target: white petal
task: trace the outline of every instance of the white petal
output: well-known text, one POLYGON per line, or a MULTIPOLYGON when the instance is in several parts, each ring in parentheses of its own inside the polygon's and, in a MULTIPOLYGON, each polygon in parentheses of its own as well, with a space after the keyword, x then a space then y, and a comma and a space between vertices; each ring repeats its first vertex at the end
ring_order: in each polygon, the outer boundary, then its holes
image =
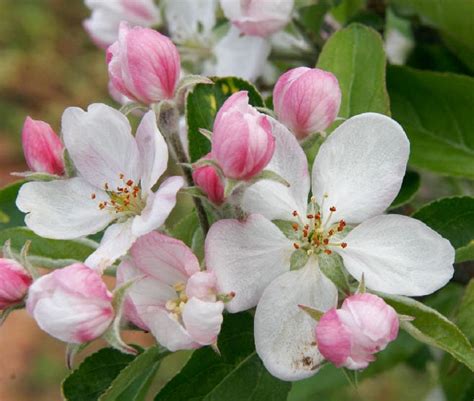
POLYGON ((275 225, 261 215, 251 215, 243 223, 236 220, 220 220, 212 226, 207 235, 205 246, 206 263, 208 270, 215 272, 217 279, 218 290, 223 293, 236 292, 233 300, 225 305, 230 312, 239 312, 255 306, 267 285, 274 279, 290 269, 290 259, 293 249, 292 244, 275 225))
POLYGON ((183 311, 183 322, 186 329, 194 341, 195 341, 202 345, 209 345, 215 343, 220 330, 223 319, 222 315, 224 308, 224 304, 222 301, 214 302, 209 302, 193 297, 186 304, 183 311))
POLYGON ((290 183, 289 188, 279 183, 267 180, 263 180, 253 185, 245 192, 242 203, 243 209, 248 212, 261 214, 271 220, 277 219, 290 220, 292 211, 297 210, 301 215, 305 216, 308 200, 308 196, 310 185, 307 160, 306 156, 298 142, 292 133, 283 125, 274 119, 270 118, 276 143, 274 156, 266 168, 278 174, 290 183))
POLYGON ((180 323, 170 317, 169 313, 163 310, 158 310, 153 316, 147 317, 144 320, 147 325, 158 342, 163 346, 167 348, 171 351, 175 351, 185 349, 191 349, 198 348, 199 344, 194 341, 180 323))
POLYGON ((77 107, 71 107, 65 110, 62 119, 62 130, 65 145, 80 175, 93 185, 103 189, 106 182, 111 189, 123 186, 124 182, 119 176, 124 173, 125 181, 131 179, 137 183, 140 177, 140 169, 138 148, 135 140, 131 133, 131 127, 126 117, 120 112, 103 104, 93 104, 88 107, 87 112, 77 107))
POLYGON ((240 31, 235 27, 231 26, 228 32, 215 46, 214 52, 217 62, 214 68, 213 74, 219 76, 236 76, 247 80, 254 81, 262 75, 268 55, 270 54, 271 46, 268 40, 260 37, 241 35, 240 31))
POLYGON ((125 255, 137 238, 137 237, 133 235, 131 230, 132 220, 128 220, 123 223, 112 224, 105 232, 98 248, 86 259, 85 264, 90 267, 102 271, 107 267, 114 263, 121 256, 125 255))
POLYGON ((28 182, 21 187, 16 202, 18 209, 27 214, 25 218, 26 225, 37 234, 46 238, 61 239, 71 239, 95 233, 106 227, 115 217, 105 210, 100 210, 98 206, 99 201, 109 199, 106 193, 95 188, 81 178, 72 178, 72 179, 43 182, 28 182), (91 199, 91 193, 96 193, 96 199, 91 199))
POLYGON ((325 193, 329 196, 324 200, 323 215, 327 214, 330 207, 335 206, 337 210, 333 215, 331 222, 343 219, 348 223, 358 223, 381 213, 386 210, 398 193, 404 176, 409 153, 409 143, 403 128, 396 122, 390 118, 380 114, 372 113, 365 113, 349 119, 336 129, 321 147, 313 165, 313 193, 320 206, 325 193))
POLYGON ((419 296, 429 294, 445 285, 453 275, 454 250, 449 242, 423 223, 410 217, 398 215, 381 215, 364 222, 352 230, 343 240, 349 245, 344 249, 334 249, 343 257, 345 268, 359 281, 363 273, 367 287, 379 291, 394 294, 413 296, 419 296))
POLYGON ((181 241, 155 231, 139 238, 135 243, 130 251, 136 267, 144 273, 171 286, 179 282, 186 283, 187 279, 193 274, 200 271, 199 261, 190 249, 181 241))
POLYGON ((148 196, 146 202, 146 206, 140 215, 134 218, 132 229, 133 233, 136 237, 146 234, 155 229, 159 228, 165 221, 176 204, 176 198, 177 192, 184 186, 184 181, 182 177, 174 176, 165 180, 160 186, 156 193, 151 192, 148 196))
POLYGON ((297 306, 301 304, 325 311, 337 305, 337 290, 333 283, 321 273, 315 259, 311 258, 307 265, 302 269, 285 273, 273 281, 266 289, 257 307, 255 318, 255 340, 257 352, 269 372, 278 378, 288 381, 299 380, 311 376, 316 373, 323 359, 315 343, 315 332, 316 322, 297 306))
POLYGON ((148 111, 142 119, 136 134, 136 139, 139 151, 142 170, 141 177, 141 189, 148 193, 159 178, 166 170, 168 162, 168 149, 165 141, 157 126, 156 117, 154 111, 148 111))
POLYGON ((168 29, 174 42, 183 42, 187 40, 198 40, 202 41, 209 37, 210 32, 214 29, 217 0, 167 0, 165 4, 164 11, 168 29))

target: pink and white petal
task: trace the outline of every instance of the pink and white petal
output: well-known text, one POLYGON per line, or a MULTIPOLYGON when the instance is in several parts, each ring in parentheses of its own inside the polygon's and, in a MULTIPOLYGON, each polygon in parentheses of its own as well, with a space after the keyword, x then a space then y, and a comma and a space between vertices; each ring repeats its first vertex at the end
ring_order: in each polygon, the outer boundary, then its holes
POLYGON ((215 274, 211 271, 198 271, 192 275, 187 282, 186 287, 186 294, 188 298, 195 297, 204 301, 216 301, 216 290, 217 280, 215 274))
POLYGON ((136 325, 148 331, 150 330, 144 321, 151 317, 161 308, 163 308, 168 300, 176 298, 176 291, 171 287, 152 277, 143 275, 145 274, 134 266, 131 260, 124 260, 117 269, 117 287, 129 281, 136 279, 132 286, 127 290, 127 297, 124 304, 125 316, 136 325))
POLYGON ((255 338, 256 350, 268 371, 274 376, 282 380, 289 381, 299 380, 314 375, 324 359, 317 348, 315 338, 315 330, 316 322, 305 312, 297 306, 303 304, 325 312, 337 305, 337 290, 333 283, 322 274, 315 259, 311 258, 305 268, 285 273, 273 281, 264 292, 258 304, 255 316, 255 338))
POLYGON ((94 187, 81 178, 72 178, 72 179, 43 182, 27 182, 20 189, 16 202, 18 209, 26 214, 25 219, 25 224, 38 235, 48 238, 59 239, 72 239, 96 233, 105 228, 115 217, 105 210, 99 210, 98 203, 109 198, 106 193, 94 187), (96 199, 91 199, 91 193, 96 194, 96 199))
POLYGON ((363 274, 368 288, 392 294, 412 296, 418 296, 430 294, 445 285, 451 278, 454 272, 453 266, 455 251, 449 242, 422 222, 406 216, 398 215, 383 215, 369 219, 352 230, 343 240, 348 244, 345 249, 333 249, 342 256, 346 268, 352 276, 360 280, 363 274))
POLYGON ((294 135, 283 125, 274 119, 268 117, 272 125, 272 131, 275 138, 275 152, 269 164, 267 165, 266 170, 270 170, 278 174, 291 184, 289 188, 279 183, 267 180, 263 180, 258 182, 247 189, 243 197, 242 206, 244 210, 250 213, 259 213, 271 220, 278 219, 289 220, 293 218, 291 214, 296 209, 303 217, 306 213, 310 183, 308 168, 307 159, 305 154, 294 135))
POLYGON ((399 192, 406 168, 409 152, 409 142, 403 128, 394 120, 384 115, 373 113, 364 113, 351 118, 338 127, 321 146, 314 162, 312 174, 313 193, 320 206, 326 194, 322 216, 329 214, 329 207, 335 206, 337 210, 332 216, 331 222, 343 219, 350 224, 355 224, 382 213, 386 210, 399 192))
POLYGON ((184 185, 184 181, 182 177, 176 176, 167 178, 155 193, 150 192, 146 200, 146 205, 140 216, 134 217, 132 228, 133 234, 138 237, 146 234, 158 228, 164 223, 174 207, 176 203, 176 197, 178 192, 184 185))
POLYGON ((327 359, 338 367, 343 366, 351 354, 351 334, 346 329, 339 318, 338 311, 339 310, 333 309, 324 314, 316 327, 316 335, 317 345, 322 355, 327 359))
POLYGON ((114 263, 117 259, 126 254, 137 238, 132 232, 132 220, 128 220, 122 223, 117 223, 110 226, 105 232, 97 249, 86 259, 85 264, 90 267, 97 270, 102 271, 106 268, 114 263))
POLYGON ((183 319, 183 323, 187 331, 193 339, 195 341, 202 345, 209 345, 214 343, 217 341, 217 337, 220 331, 223 318, 222 314, 224 309, 224 304, 222 301, 212 302, 203 301, 197 298, 193 297, 185 304, 182 317, 183 319))
POLYGON ((263 216, 255 214, 250 216, 244 221, 230 219, 218 221, 212 225, 208 233, 205 244, 206 268, 216 274, 218 291, 222 293, 235 292, 235 297, 226 306, 227 310, 233 313, 245 310, 254 307, 258 302, 265 288, 277 277, 290 270, 290 258, 294 249, 291 241, 287 239, 277 227, 263 216))
POLYGON ((140 164, 137 144, 131 133, 131 128, 128 120, 121 112, 103 104, 91 104, 86 111, 76 107, 67 108, 62 117, 62 128, 64 143, 79 174, 90 183, 99 188, 103 188, 106 182, 111 189, 124 186, 124 181, 120 178, 120 174, 124 174, 125 181, 130 179, 137 183, 140 178, 140 164))
POLYGON ((144 192, 149 193, 152 187, 166 170, 168 162, 168 148, 164 139, 157 126, 156 117, 154 111, 149 111, 143 117, 137 130, 136 139, 140 156, 141 167, 141 187, 144 192))
POLYGON ((189 334, 179 322, 171 317, 169 313, 163 310, 158 310, 154 315, 144 320, 150 329, 157 342, 171 351, 176 351, 186 349, 192 349, 199 348, 201 345, 194 341, 189 334))
POLYGON ((143 272, 160 281, 171 286, 179 282, 185 283, 192 274, 200 271, 199 261, 190 249, 181 241, 154 231, 144 236, 140 237, 132 247, 130 253, 136 266, 143 272))

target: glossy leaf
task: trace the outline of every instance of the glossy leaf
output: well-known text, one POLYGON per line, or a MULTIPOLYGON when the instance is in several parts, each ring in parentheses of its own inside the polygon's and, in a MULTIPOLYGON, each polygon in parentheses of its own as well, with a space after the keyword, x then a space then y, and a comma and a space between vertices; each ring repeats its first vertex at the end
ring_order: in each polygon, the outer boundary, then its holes
POLYGON ((253 332, 253 317, 247 313, 241 313, 232 315, 226 315, 221 333, 219 337, 218 347, 221 355, 217 354, 209 347, 196 350, 183 370, 164 387, 156 397, 154 401, 179 401, 183 400, 204 401, 218 401, 222 400, 231 401, 286 401, 291 384, 276 379, 267 372, 255 351, 253 332))
POLYGON ((465 197, 458 197, 444 198, 433 202, 424 206, 414 213, 412 217, 422 221, 449 240, 457 252, 456 259, 468 260, 473 256, 472 245, 474 241, 474 197, 463 196, 465 197))
POLYGON ((17 226, 24 226, 24 214, 17 209, 16 204, 16 199, 18 192, 24 181, 19 181, 1 189, 0 190, 0 229, 17 226))
POLYGON ((449 353, 459 361, 466 365, 470 369, 474 372, 474 351, 469 341, 460 329, 452 322, 435 310, 417 301, 406 297, 382 294, 385 301, 395 309, 400 314, 416 318, 410 322, 402 322, 401 325, 408 333, 418 340, 429 345, 437 347, 449 353))
POLYGON ((0 230, 0 245, 10 239, 13 252, 19 254, 21 249, 26 241, 31 241, 28 257, 32 263, 42 267, 55 268, 63 267, 78 261, 82 262, 96 249, 97 245, 94 241, 88 239, 66 240, 56 240, 43 238, 35 234, 26 227, 13 227, 0 230))
POLYGON ((406 131, 411 143, 410 163, 414 166, 445 175, 458 176, 474 179, 474 131, 472 127, 472 110, 474 110, 474 78, 455 74, 420 71, 404 67, 389 67, 387 77, 387 84, 390 95, 393 118, 401 124, 406 131))
POLYGON ((346 118, 365 112, 375 112, 390 115, 390 105, 385 83, 385 75, 386 59, 382 39, 376 31, 361 24, 352 24, 332 35, 325 45, 318 59, 317 67, 334 73, 338 80, 342 93, 342 101, 339 116, 346 118))

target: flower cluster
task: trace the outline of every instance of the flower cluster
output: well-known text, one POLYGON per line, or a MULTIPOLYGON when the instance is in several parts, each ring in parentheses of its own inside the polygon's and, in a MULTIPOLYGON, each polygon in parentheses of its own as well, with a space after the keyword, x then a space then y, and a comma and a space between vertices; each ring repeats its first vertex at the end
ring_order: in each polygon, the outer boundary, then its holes
MULTIPOLYGON (((398 334, 399 316, 383 299, 383 294, 418 296, 429 294, 445 285, 453 275, 454 250, 449 242, 423 223, 408 216, 386 213, 401 188, 411 147, 402 126, 388 116, 363 112, 336 125, 342 96, 336 76, 327 71, 303 67, 288 70, 278 79, 273 92, 274 111, 252 107, 248 91, 230 90, 214 117, 213 132, 202 130, 209 140, 210 153, 204 152, 191 164, 179 136, 179 118, 185 78, 180 81, 181 68, 179 51, 168 37, 146 27, 160 21, 152 1, 125 2, 86 1, 94 11, 86 26, 97 43, 109 45, 106 56, 112 90, 145 110, 134 135, 126 114, 104 104, 92 104, 86 109, 67 107, 62 117, 60 138, 47 123, 26 118, 22 135, 25 157, 31 171, 23 174, 30 180, 21 186, 16 202, 19 210, 25 213, 25 224, 37 235, 50 239, 74 240, 100 233, 101 241, 88 258, 39 277, 26 259, 0 258, 0 308, 4 310, 24 306, 44 331, 70 344, 84 344, 101 337, 125 352, 134 352, 120 339, 120 330, 130 328, 151 332, 159 344, 172 351, 216 345, 225 313, 236 313, 256 307, 254 333, 257 353, 270 373, 283 380, 293 381, 314 375, 325 360, 349 369, 364 369, 398 334), (166 223, 181 190, 192 195, 203 239, 204 257, 173 235, 166 223), (328 263, 341 266, 348 288, 339 288, 320 266, 328 263), (308 159, 301 145, 315 138, 322 142, 309 174, 308 159), (102 278, 107 269, 116 271, 116 288, 110 292, 102 278), (184 176, 167 176, 169 153, 184 176), (357 283, 368 290, 356 292, 357 283)), ((222 8, 233 28, 260 42, 289 23, 293 1, 221 1, 222 8)), ((168 2, 166 17, 179 26, 178 15, 185 21, 190 15, 173 9, 189 2, 168 2)), ((203 76, 194 82, 213 83, 203 76)))

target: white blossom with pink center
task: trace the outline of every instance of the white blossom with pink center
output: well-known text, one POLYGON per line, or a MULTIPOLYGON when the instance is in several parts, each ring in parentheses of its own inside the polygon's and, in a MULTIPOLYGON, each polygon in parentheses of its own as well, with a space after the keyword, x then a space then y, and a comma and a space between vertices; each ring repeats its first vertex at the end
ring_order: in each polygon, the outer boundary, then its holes
POLYGON ((242 208, 250 214, 246 221, 222 220, 212 225, 206 240, 206 257, 208 269, 216 274, 219 292, 235 291, 236 297, 227 304, 229 312, 238 312, 258 305, 255 317, 255 338, 257 351, 270 373, 284 380, 298 380, 315 374, 323 359, 317 348, 314 337, 314 321, 297 306, 301 304, 323 311, 336 307, 337 290, 333 283, 320 272, 319 263, 320 255, 340 255, 348 272, 359 281, 363 275, 368 289, 394 294, 417 296, 429 294, 446 284, 453 275, 454 249, 449 242, 423 223, 410 217, 383 213, 390 206, 400 189, 409 156, 409 142, 401 126, 389 117, 373 113, 366 113, 348 119, 333 132, 321 147, 313 165, 312 180, 312 196, 308 205, 310 182, 306 157, 294 136, 281 124, 272 119, 276 146, 273 158, 266 168, 280 175, 292 185, 288 188, 272 181, 260 181, 249 188, 244 195, 242 208), (290 259, 294 251, 305 252, 308 261, 302 268, 290 271, 290 259), (293 234, 287 237, 271 220, 284 220, 293 223, 293 234))
POLYGON ((90 267, 103 269, 125 254, 137 238, 161 226, 175 205, 177 192, 184 184, 183 178, 177 176, 166 178, 155 193, 153 187, 166 169, 168 160, 168 148, 157 127, 155 114, 151 111, 145 114, 137 130, 136 137, 132 135, 129 120, 120 112, 103 104, 92 104, 87 111, 75 107, 67 108, 63 115, 62 122, 63 141, 77 172, 77 177, 46 182, 28 182, 21 187, 17 199, 17 207, 26 214, 25 223, 29 228, 42 237, 57 239, 72 239, 94 234, 108 227, 97 250, 91 254, 85 263, 90 267))

